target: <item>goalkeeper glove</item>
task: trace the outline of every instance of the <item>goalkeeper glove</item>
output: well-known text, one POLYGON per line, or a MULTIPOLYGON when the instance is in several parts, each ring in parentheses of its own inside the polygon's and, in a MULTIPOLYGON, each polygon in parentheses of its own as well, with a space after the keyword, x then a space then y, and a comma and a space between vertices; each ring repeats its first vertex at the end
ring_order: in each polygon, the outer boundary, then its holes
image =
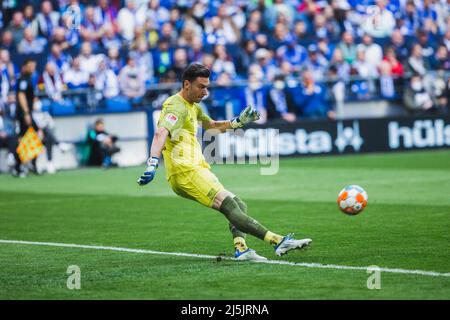
POLYGON ((240 128, 249 123, 256 121, 260 119, 260 115, 259 112, 250 105, 249 105, 241 112, 239 116, 232 119, 231 122, 231 126, 233 129, 240 128))
POLYGON ((145 185, 152 181, 153 180, 156 173, 156 169, 158 168, 159 158, 157 157, 152 157, 147 160, 147 168, 144 173, 137 181, 137 183, 141 186, 145 185))

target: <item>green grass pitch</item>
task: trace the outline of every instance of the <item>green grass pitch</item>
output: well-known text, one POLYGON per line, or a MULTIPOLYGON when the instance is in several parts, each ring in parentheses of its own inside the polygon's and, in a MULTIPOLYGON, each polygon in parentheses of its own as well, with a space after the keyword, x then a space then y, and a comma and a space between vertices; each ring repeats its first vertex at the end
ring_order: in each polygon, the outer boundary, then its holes
MULTIPOLYGON (((308 250, 290 253, 276 258, 271 247, 257 239, 248 236, 248 244, 261 254, 273 260, 363 267, 373 265, 381 267, 431 271, 442 273, 450 273, 450 150, 334 157, 282 159, 278 175, 261 177, 258 165, 215 165, 212 169, 227 189, 239 195, 248 205, 250 214, 270 229, 281 234, 295 232, 297 237, 311 237, 314 245, 308 250), (363 213, 353 217, 341 214, 336 205, 337 193, 347 184, 360 184, 369 194, 369 205, 363 213)), ((0 243, 0 299, 450 299, 450 277, 381 272, 381 289, 369 290, 366 285, 369 274, 364 270, 321 269, 295 266, 184 257, 75 248, 0 243), (78 265, 81 271, 81 290, 69 290, 66 286, 69 265, 78 265)), ((145 187, 139 187, 136 182, 144 167, 135 167, 124 169, 83 169, 24 179, 16 179, 6 175, 0 175, 0 239, 110 246, 160 251, 232 256, 232 243, 225 218, 219 213, 177 196, 170 189, 161 166, 154 182, 145 187)))

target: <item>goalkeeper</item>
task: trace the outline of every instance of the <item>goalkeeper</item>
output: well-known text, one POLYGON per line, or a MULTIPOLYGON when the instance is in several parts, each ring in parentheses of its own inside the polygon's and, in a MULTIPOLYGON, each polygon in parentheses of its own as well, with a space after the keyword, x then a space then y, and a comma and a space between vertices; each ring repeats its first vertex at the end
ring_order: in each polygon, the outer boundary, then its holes
POLYGON ((223 214, 229 222, 235 249, 235 258, 239 260, 267 260, 248 247, 245 238, 248 233, 274 246, 275 253, 280 256, 291 250, 304 248, 310 244, 312 239, 295 240, 292 234, 283 237, 270 231, 254 219, 247 215, 247 206, 240 198, 224 188, 217 178, 210 170, 209 164, 205 160, 200 145, 196 138, 197 128, 199 124, 205 129, 216 129, 223 132, 229 129, 240 128, 249 123, 259 119, 259 113, 250 106, 246 107, 238 117, 228 121, 215 121, 205 114, 198 104, 208 93, 210 71, 200 63, 193 63, 187 67, 182 76, 182 89, 176 94, 165 100, 151 147, 150 154, 145 172, 138 180, 139 185, 145 185, 154 179, 162 152, 165 162, 167 180, 175 193, 188 199, 194 200, 223 214))

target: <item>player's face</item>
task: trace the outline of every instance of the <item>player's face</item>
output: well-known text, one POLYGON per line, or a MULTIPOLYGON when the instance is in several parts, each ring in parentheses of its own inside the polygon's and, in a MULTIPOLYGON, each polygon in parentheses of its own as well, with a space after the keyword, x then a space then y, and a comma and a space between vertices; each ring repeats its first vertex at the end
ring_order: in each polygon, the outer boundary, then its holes
POLYGON ((25 72, 28 74, 33 74, 35 72, 36 68, 36 62, 28 62, 28 63, 25 68, 25 72))
POLYGON ((201 101, 204 97, 208 95, 208 90, 210 83, 209 78, 198 77, 198 78, 189 84, 188 93, 190 100, 197 103, 201 101))

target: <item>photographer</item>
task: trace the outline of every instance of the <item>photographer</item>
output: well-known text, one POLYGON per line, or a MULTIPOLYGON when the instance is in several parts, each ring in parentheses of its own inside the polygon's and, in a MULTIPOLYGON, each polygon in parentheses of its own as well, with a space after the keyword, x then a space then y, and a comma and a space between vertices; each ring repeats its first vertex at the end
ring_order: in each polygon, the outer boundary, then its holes
POLYGON ((87 142, 90 147, 90 154, 88 160, 88 166, 99 166, 108 167, 117 166, 112 160, 112 156, 121 150, 115 144, 118 138, 112 135, 105 131, 104 123, 102 119, 98 119, 95 121, 95 125, 93 129, 89 130, 88 135, 87 142))

